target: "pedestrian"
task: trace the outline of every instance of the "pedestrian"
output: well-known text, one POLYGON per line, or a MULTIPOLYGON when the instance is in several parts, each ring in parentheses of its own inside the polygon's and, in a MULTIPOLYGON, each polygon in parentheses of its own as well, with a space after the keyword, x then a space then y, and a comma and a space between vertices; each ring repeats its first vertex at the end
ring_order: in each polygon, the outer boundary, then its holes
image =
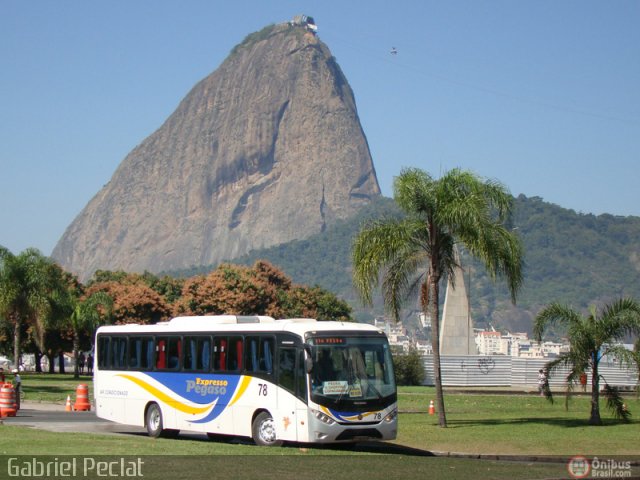
POLYGON ((0 384, 4 384, 6 379, 5 376, 4 370, 1 366, 0 369, 0 384))
POLYGON ((545 388, 548 388, 547 381, 547 375, 544 369, 540 369, 539 371, 538 380, 538 389, 540 396, 544 396, 545 394, 545 388))
POLYGON ((85 360, 85 356, 83 352, 80 352, 78 359, 78 363, 79 373, 82 374, 84 373, 85 360))
POLYGON ((87 358, 87 366, 88 374, 92 374, 93 372, 93 365, 94 359, 91 352, 89 352, 87 358))
POLYGON ((586 392, 587 378, 587 374, 584 372, 582 372, 580 376, 580 381, 581 387, 583 392, 586 392))
POLYGON ((15 368, 12 372, 14 375, 14 385, 16 400, 16 405, 17 409, 20 409, 20 402, 21 382, 21 378, 19 374, 19 370, 15 368))

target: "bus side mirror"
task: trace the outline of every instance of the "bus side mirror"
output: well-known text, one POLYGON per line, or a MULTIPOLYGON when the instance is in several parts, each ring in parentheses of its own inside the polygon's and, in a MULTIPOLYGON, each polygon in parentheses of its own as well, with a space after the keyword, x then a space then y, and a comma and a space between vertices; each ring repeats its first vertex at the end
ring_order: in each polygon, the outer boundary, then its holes
POLYGON ((305 347, 305 352, 304 356, 305 370, 307 374, 311 373, 313 369, 313 361, 308 347, 306 345, 305 347))

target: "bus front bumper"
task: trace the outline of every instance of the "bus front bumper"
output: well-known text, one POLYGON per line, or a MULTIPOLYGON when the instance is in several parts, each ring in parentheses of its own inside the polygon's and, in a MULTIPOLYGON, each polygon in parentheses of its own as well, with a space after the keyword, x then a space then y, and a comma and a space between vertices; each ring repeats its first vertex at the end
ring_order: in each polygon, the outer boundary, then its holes
POLYGON ((320 415, 311 414, 309 417, 310 427, 309 432, 310 436, 309 441, 313 443, 332 443, 383 440, 394 440, 397 436, 397 415, 388 420, 384 419, 378 422, 366 422, 362 424, 355 422, 351 423, 338 423, 331 419, 325 418, 320 415))

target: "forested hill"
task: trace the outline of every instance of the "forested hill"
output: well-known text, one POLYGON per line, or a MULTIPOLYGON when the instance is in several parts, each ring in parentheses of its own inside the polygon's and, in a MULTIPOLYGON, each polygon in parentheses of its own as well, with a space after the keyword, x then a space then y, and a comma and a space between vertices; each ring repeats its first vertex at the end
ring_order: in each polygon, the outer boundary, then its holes
MULTIPOLYGON (((532 318, 541 307, 553 301, 567 303, 579 308, 623 295, 640 297, 640 217, 582 214, 545 202, 541 198, 521 196, 515 199, 513 226, 524 241, 526 258, 525 283, 515 308, 511 304, 505 286, 500 283, 494 285, 477 263, 463 259, 471 284, 469 289, 474 322, 478 327, 490 322, 494 327, 520 331, 530 331, 532 318)), ((401 215, 392 199, 381 198, 349 220, 339 222, 325 231, 306 240, 295 241, 275 247, 252 252, 232 262, 251 264, 258 258, 267 259, 281 268, 297 282, 312 285, 317 284, 335 292, 351 303, 358 315, 366 318, 371 312, 363 311, 352 289, 351 278, 350 247, 352 239, 366 219, 401 215)), ((209 271, 213 266, 206 266, 179 273, 185 275, 209 271)), ((379 303, 374 313, 382 313, 379 303)))

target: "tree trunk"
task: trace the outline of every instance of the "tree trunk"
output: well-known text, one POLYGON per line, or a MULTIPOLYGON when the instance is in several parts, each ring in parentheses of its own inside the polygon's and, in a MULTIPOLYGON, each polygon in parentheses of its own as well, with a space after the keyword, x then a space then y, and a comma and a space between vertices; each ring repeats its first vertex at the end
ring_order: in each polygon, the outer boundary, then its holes
POLYGON ((41 358, 42 360, 43 354, 38 350, 37 349, 34 355, 35 357, 35 364, 34 368, 36 373, 42 373, 41 358))
POLYGON ((592 381, 591 404, 591 412, 589 422, 590 425, 602 425, 602 421, 600 416, 599 405, 599 375, 598 368, 597 351, 592 362, 592 381))
POLYGON ((79 367, 78 363, 79 355, 79 342, 80 344, 79 336, 78 332, 74 330, 73 341, 74 368, 74 379, 79 379, 79 367))
POLYGON ((54 356, 50 351, 48 354, 46 354, 49 364, 48 372, 52 374, 55 373, 54 356))
POLYGON ((19 368, 21 352, 20 348, 21 338, 21 325, 19 313, 14 316, 14 368, 19 368))
POLYGON ((431 281, 431 293, 429 297, 432 329, 432 341, 433 357, 434 379, 436 390, 436 401, 438 413, 439 426, 444 428, 447 427, 444 398, 441 375, 440 348, 439 336, 440 332, 439 319, 439 280, 440 274, 437 268, 433 268, 433 262, 432 260, 431 281))
POLYGON ((59 363, 59 373, 61 374, 65 374, 64 356, 64 352, 61 350, 58 355, 59 363))

